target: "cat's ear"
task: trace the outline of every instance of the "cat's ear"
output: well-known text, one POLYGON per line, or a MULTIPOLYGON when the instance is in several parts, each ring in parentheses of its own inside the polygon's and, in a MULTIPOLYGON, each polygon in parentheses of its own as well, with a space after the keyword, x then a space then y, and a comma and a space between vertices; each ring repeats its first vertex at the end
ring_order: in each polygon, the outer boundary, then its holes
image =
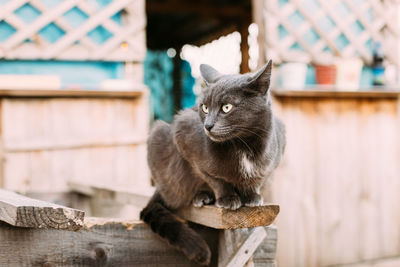
POLYGON ((254 90, 256 90, 263 95, 266 94, 270 86, 271 73, 272 69, 272 60, 269 60, 267 64, 265 65, 258 71, 252 75, 249 81, 249 87, 253 89, 254 90))
POLYGON ((203 78, 207 85, 217 82, 218 80, 222 75, 216 70, 212 67, 206 64, 201 64, 200 67, 200 71, 203 78))

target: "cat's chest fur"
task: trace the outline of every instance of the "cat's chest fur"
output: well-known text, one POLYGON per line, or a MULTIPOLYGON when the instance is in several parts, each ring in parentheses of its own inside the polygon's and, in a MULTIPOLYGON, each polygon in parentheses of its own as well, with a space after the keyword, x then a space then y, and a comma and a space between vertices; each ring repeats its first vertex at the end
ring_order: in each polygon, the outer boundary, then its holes
POLYGON ((259 168, 254 160, 250 157, 244 152, 239 152, 238 159, 239 167, 238 169, 240 173, 243 177, 248 179, 253 177, 257 176, 259 172, 259 168))
POLYGON ((197 162, 201 165, 201 169, 206 170, 210 175, 221 178, 225 180, 235 182, 233 183, 249 182, 248 180, 259 178, 263 177, 263 171, 261 161, 262 156, 256 158, 252 155, 245 151, 235 151, 235 149, 231 149, 222 149, 223 152, 219 151, 208 151, 204 154, 205 158, 200 162, 197 162), (212 160, 212 164, 210 164, 212 160))

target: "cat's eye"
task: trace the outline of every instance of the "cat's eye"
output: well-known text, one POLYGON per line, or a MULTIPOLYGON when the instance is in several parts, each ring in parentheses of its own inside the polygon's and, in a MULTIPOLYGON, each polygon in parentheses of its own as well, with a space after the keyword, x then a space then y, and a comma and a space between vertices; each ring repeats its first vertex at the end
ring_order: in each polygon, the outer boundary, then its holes
POLYGON ((208 107, 204 104, 202 104, 202 109, 204 113, 208 114, 209 110, 208 107))
POLYGON ((229 104, 224 104, 222 107, 222 111, 225 113, 227 113, 232 109, 233 105, 228 103, 229 104))

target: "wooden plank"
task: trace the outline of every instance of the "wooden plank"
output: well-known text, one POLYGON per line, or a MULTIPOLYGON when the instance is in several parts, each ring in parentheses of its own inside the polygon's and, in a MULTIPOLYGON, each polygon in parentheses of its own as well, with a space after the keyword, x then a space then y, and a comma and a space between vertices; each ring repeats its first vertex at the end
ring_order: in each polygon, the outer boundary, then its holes
POLYGON ((284 266, 334 266, 384 257, 392 257, 399 254, 399 222, 398 209, 400 184, 399 180, 400 170, 399 162, 400 158, 399 125, 399 98, 354 98, 276 97, 275 104, 276 114, 286 123, 288 146, 281 164, 275 173, 272 192, 273 197, 272 201, 280 204, 282 211, 276 221, 280 231, 278 249, 278 264, 284 266))
POLYGON ((244 264, 242 260, 248 259, 251 255, 251 257, 247 262, 245 266, 248 267, 276 267, 275 256, 276 258, 277 240, 277 228, 272 225, 267 227, 261 227, 244 229, 226 230, 220 232, 219 251, 219 266, 226 266, 229 264, 236 263, 232 266, 243 266, 244 264), (260 238, 256 238, 254 237, 258 234, 265 237, 260 242, 260 238), (254 239, 251 242, 250 238, 253 234, 254 239), (263 229, 266 234, 262 233, 259 229, 263 229), (242 255, 241 259, 236 258, 238 255, 242 255), (255 251, 251 248, 254 246, 256 248, 255 251), (241 249, 242 254, 238 253, 241 249), (247 249, 242 249, 247 247, 247 249))
POLYGON ((124 137, 117 141, 113 140, 115 138, 109 138, 109 140, 93 140, 92 142, 76 140, 73 140, 62 143, 61 142, 53 144, 47 140, 44 141, 42 140, 26 143, 13 143, 3 148, 5 152, 12 153, 30 152, 41 151, 52 151, 84 149, 96 148, 119 147, 139 146, 140 145, 146 143, 146 138, 141 138, 137 136, 132 135, 131 137, 124 137))
MULTIPOLYGON (((177 251, 151 231, 150 227, 138 221, 127 221, 99 218, 86 218, 81 230, 77 232, 60 230, 16 228, 0 222, 0 266, 120 266, 151 267, 164 266, 195 267, 200 266, 189 261, 181 252, 177 251)), ((197 226, 194 229, 205 239, 213 253, 210 266, 217 267, 218 230, 197 226)))
POLYGON ((381 258, 365 261, 354 263, 341 265, 337 265, 337 267, 391 267, 400 266, 400 257, 396 256, 397 257, 385 258, 381 258))
POLYGON ((278 251, 278 265, 283 266, 310 267, 319 266, 317 261, 319 253, 318 238, 318 226, 316 216, 317 203, 315 185, 316 187, 315 169, 316 165, 315 144, 316 135, 314 134, 315 126, 315 119, 316 114, 314 105, 315 99, 308 100, 301 98, 280 98, 275 103, 274 109, 279 118, 283 119, 286 126, 287 138, 287 145, 284 156, 280 165, 274 174, 274 178, 270 196, 272 201, 280 204, 282 211, 276 221, 280 232, 277 253, 278 251))
POLYGON ((256 227, 249 230, 245 229, 225 230, 220 233, 219 248, 219 258, 218 262, 219 266, 232 267, 240 266, 244 266, 248 261, 258 247, 263 241, 267 234, 264 227, 256 227), (232 238, 237 239, 232 243, 232 238))
POLYGON ((266 204, 258 207, 242 207, 234 211, 216 207, 214 206, 204 206, 200 208, 190 207, 177 211, 178 215, 185 219, 199 224, 218 229, 232 229, 245 228, 270 225, 274 220, 279 212, 279 205, 266 204))
POLYGON ((89 98, 81 99, 53 99, 20 98, 16 99, 3 99, 3 141, 5 150, 9 152, 22 152, 40 150, 55 150, 78 149, 94 147, 126 146, 140 144, 144 144, 148 134, 148 114, 142 111, 148 107, 148 103, 141 99, 93 99, 89 98))
POLYGON ((16 193, 0 189, 0 220, 12 225, 20 227, 39 228, 46 228, 70 230, 79 230, 83 224, 84 212, 82 211, 73 209, 50 203, 25 197, 16 193))
POLYGON ((32 88, 28 90, 21 89, 15 90, 11 88, 6 88, 4 87, 0 89, 0 97, 21 97, 25 98, 27 97, 50 98, 76 98, 80 97, 91 98, 136 98, 142 96, 146 90, 145 86, 138 83, 132 91, 114 91, 92 90, 76 90, 70 89, 66 90, 55 90, 58 88, 50 89, 36 88, 32 88))
POLYGON ((133 188, 129 191, 120 187, 103 185, 92 185, 83 183, 76 181, 70 181, 68 184, 71 190, 82 194, 96 198, 96 197, 104 199, 110 199, 120 204, 130 204, 135 205, 139 207, 144 207, 148 202, 153 194, 155 189, 150 187, 146 188, 141 188, 140 191, 135 191, 133 188))
MULTIPOLYGON (((243 207, 234 211, 216 207, 214 206, 205 206, 200 208, 192 207, 192 206, 177 211, 176 214, 186 220, 202 225, 218 229, 230 229, 245 228, 270 225, 276 217, 279 212, 279 206, 272 204, 265 204, 264 206, 256 207, 243 207)), ((109 199, 121 204, 130 204, 139 207, 144 207, 147 203, 154 191, 154 188, 146 190, 142 187, 139 191, 129 191, 120 188, 114 187, 85 184, 75 181, 69 183, 71 190, 97 198, 104 200, 109 199)))
POLYGON ((146 163, 145 144, 123 147, 100 147, 87 149, 43 151, 37 151, 25 153, 5 153, 4 180, 4 188, 15 191, 24 192, 68 192, 69 188, 67 184, 68 181, 86 181, 87 183, 100 184, 105 187, 112 185, 129 189, 137 188, 139 190, 146 186, 150 187, 150 179, 146 163))
POLYGON ((66 185, 68 180, 97 181, 103 184, 114 184, 118 186, 137 187, 150 184, 149 173, 146 160, 146 146, 145 142, 148 134, 148 94, 144 91, 136 98, 94 98, 90 97, 70 98, 38 98, 34 97, 12 98, 4 98, 1 103, 2 113, 2 141, 4 164, 4 188, 21 191, 41 191, 62 192, 68 189, 66 185))
POLYGON ((276 257, 278 238, 278 233, 277 228, 274 224, 269 226, 264 228, 267 234, 266 238, 264 240, 258 247, 254 253, 250 261, 254 267, 277 267, 276 261, 276 257))
POLYGON ((211 16, 219 18, 233 18, 237 19, 247 15, 246 11, 251 12, 249 6, 234 6, 230 4, 221 3, 215 3, 215 5, 210 5, 206 3, 197 3, 194 5, 190 2, 179 2, 172 0, 167 1, 152 1, 146 4, 146 9, 148 13, 155 14, 159 14, 174 13, 178 11, 178 10, 183 13, 187 13, 191 14, 211 16), (248 10, 245 9, 248 8, 248 10))
POLYGON ((381 90, 374 89, 370 90, 360 91, 362 90, 356 91, 341 91, 331 87, 324 89, 321 86, 321 89, 312 89, 296 90, 276 89, 272 89, 272 95, 276 97, 306 97, 337 98, 386 98, 395 99, 400 97, 400 90, 396 88, 381 90))

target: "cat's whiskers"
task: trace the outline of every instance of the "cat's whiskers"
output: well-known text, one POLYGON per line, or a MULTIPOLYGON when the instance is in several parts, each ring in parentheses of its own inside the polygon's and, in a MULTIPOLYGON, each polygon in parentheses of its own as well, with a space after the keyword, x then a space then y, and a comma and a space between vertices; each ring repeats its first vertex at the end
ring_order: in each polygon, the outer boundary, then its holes
POLYGON ((241 130, 245 131, 254 135, 260 138, 264 138, 262 136, 257 133, 246 128, 241 128, 241 130))
POLYGON ((252 152, 252 150, 250 146, 246 141, 241 138, 242 137, 237 136, 238 140, 239 140, 244 144, 246 145, 250 152, 252 152))
POLYGON ((249 126, 245 127, 238 125, 232 125, 232 127, 235 127, 241 129, 247 129, 245 130, 252 129, 258 131, 260 131, 267 134, 269 133, 269 130, 264 129, 259 127, 253 127, 249 126))
POLYGON ((235 128, 246 132, 249 133, 250 133, 262 139, 266 137, 261 136, 259 133, 258 133, 254 131, 250 130, 251 129, 257 130, 261 131, 266 134, 270 134, 268 133, 270 132, 263 129, 254 127, 244 127, 237 125, 235 125, 235 128))

